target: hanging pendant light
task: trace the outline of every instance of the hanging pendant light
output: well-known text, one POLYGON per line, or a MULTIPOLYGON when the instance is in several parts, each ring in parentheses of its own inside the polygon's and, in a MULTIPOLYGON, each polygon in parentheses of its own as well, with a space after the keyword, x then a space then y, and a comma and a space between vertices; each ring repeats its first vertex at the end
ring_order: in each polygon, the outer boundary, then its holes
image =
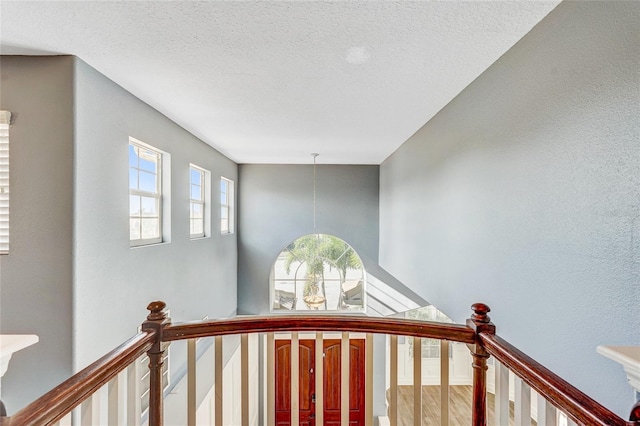
POLYGON ((320 250, 321 238, 316 229, 316 159, 319 153, 312 153, 313 161, 313 233, 315 237, 312 244, 308 249, 312 250, 311 255, 307 260, 307 275, 304 290, 303 299, 308 308, 316 310, 320 309, 324 305, 326 310, 326 301, 324 277, 324 261, 320 255, 320 250))

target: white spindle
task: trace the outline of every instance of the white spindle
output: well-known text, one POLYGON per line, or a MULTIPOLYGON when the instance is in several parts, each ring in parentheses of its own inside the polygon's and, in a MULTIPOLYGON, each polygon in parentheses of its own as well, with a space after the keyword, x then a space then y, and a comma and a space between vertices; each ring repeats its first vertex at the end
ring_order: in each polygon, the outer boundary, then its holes
POLYGON ((557 411, 555 407, 548 401, 542 396, 538 393, 537 402, 537 426, 557 426, 557 411))
POLYGON ((141 423, 141 387, 140 383, 141 377, 141 371, 140 362, 139 359, 127 367, 127 424, 133 426, 139 426, 141 423))
POLYGON ((108 383, 108 424, 116 426, 119 425, 126 424, 126 370, 120 373, 108 383))
POLYGON ((73 414, 69 413, 61 419, 58 423, 59 426, 71 426, 72 424, 72 415, 73 414))
POLYGON ((266 368, 267 374, 267 422, 267 426, 275 426, 275 338, 274 333, 267 333, 267 355, 266 353, 267 364, 266 368))
POLYGON ((196 352, 197 346, 196 339, 188 339, 187 342, 187 426, 196 426, 197 391, 196 380, 197 380, 196 363, 196 352))
POLYGON ((389 411, 388 415, 391 426, 398 426, 397 394, 398 388, 398 335, 389 335, 389 346, 390 350, 389 359, 390 374, 389 395, 389 411))
POLYGON ((81 418, 80 422, 81 426, 92 426, 100 424, 100 397, 99 393, 95 393, 88 398, 88 399, 81 403, 81 418))
POLYGON ((517 376, 514 381, 515 388, 514 415, 515 426, 531 426, 531 388, 519 378, 517 376))
POLYGON ((449 401, 450 395, 449 390, 449 352, 450 346, 449 342, 445 340, 440 340, 440 368, 441 412, 441 426, 449 426, 449 401))
POLYGON ((349 387, 350 377, 350 361, 350 357, 349 332, 342 332, 341 349, 341 426, 349 426, 349 413, 350 409, 349 404, 350 401, 349 396, 350 391, 349 387))
POLYGON ((214 339, 215 350, 214 355, 214 360, 215 400, 214 404, 215 424, 217 426, 223 426, 223 394, 224 396, 223 387, 223 343, 222 336, 216 336, 214 339))
POLYGON ((249 335, 245 333, 246 334, 241 334, 241 407, 241 422, 242 426, 249 426, 249 374, 249 335))
POLYGON ((291 425, 299 425, 299 336, 298 332, 293 332, 291 340, 291 417, 291 425))
POLYGON ((496 360, 494 361, 495 383, 495 426, 502 426, 509 423, 509 369, 496 360))
POLYGON ((365 361, 366 365, 365 386, 365 426, 373 426, 373 350, 373 340, 374 338, 372 333, 367 333, 366 336, 365 361))
POLYGON ((414 426, 421 426, 422 422, 422 349, 421 338, 417 337, 413 337, 413 390, 414 420, 413 422, 414 426))
POLYGON ((316 417, 315 426, 324 426, 324 353, 323 332, 316 332, 315 353, 315 392, 316 396, 315 411, 316 417))

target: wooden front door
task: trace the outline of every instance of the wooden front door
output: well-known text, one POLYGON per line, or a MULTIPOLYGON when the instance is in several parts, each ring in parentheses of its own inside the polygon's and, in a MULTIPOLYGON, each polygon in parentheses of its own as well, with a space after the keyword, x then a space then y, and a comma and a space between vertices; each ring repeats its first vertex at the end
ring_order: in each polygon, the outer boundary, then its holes
MULTIPOLYGON (((340 410, 341 404, 341 340, 323 340, 324 364, 323 394, 324 398, 324 425, 339 425, 341 420, 340 410)), ((275 411, 276 425, 289 426, 291 422, 291 340, 275 340, 275 391, 275 411)), ((315 425, 316 406, 315 401, 315 340, 305 340, 299 340, 300 352, 299 385, 299 425, 315 425)), ((365 339, 352 339, 350 343, 350 359, 349 424, 355 426, 364 425, 365 407, 365 339)))

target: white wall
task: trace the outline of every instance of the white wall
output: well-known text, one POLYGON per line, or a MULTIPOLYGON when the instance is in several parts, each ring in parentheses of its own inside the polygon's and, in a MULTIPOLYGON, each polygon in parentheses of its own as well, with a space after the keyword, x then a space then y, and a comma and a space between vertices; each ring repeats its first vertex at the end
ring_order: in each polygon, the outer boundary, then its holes
MULTIPOLYGON (((80 368, 109 350, 135 332, 146 315, 146 305, 153 300, 166 301, 174 322, 201 319, 206 315, 212 318, 228 317, 236 310, 236 235, 219 235, 219 208, 212 207, 212 237, 192 241, 189 236, 189 162, 211 171, 212 180, 212 201, 219 200, 219 180, 221 175, 237 181, 237 165, 78 59, 75 68, 75 123, 74 230, 74 314, 75 367, 80 368), (171 154, 171 243, 131 249, 129 245, 128 146, 130 136, 171 154)), ((171 357, 183 360, 185 348, 177 345, 171 357)))
POLYGON ((640 344, 640 152, 639 40, 640 2, 563 2, 529 33, 381 165, 380 226, 380 264, 400 280, 459 323, 470 315, 469 305, 480 300, 490 305, 499 334, 625 418, 632 404, 630 389, 619 366, 595 352, 597 344, 640 344))
POLYGON ((14 124, 10 127, 10 227, 10 254, 0 256, 0 332, 10 334, 38 334, 40 342, 13 355, 7 373, 2 379, 2 397, 10 415, 67 377, 72 371, 71 355, 72 347, 72 296, 73 141, 73 59, 69 57, 54 57, 42 58, 2 56, 0 64, 1 84, 0 109, 12 111, 14 124))

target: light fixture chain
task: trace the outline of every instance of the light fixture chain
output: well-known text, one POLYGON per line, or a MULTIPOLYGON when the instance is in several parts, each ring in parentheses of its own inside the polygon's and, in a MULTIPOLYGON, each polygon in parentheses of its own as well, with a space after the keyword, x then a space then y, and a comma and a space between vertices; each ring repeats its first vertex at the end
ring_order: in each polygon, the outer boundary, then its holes
POLYGON ((317 153, 312 153, 313 159, 313 229, 315 235, 316 233, 316 180, 316 159, 319 154, 317 153))

